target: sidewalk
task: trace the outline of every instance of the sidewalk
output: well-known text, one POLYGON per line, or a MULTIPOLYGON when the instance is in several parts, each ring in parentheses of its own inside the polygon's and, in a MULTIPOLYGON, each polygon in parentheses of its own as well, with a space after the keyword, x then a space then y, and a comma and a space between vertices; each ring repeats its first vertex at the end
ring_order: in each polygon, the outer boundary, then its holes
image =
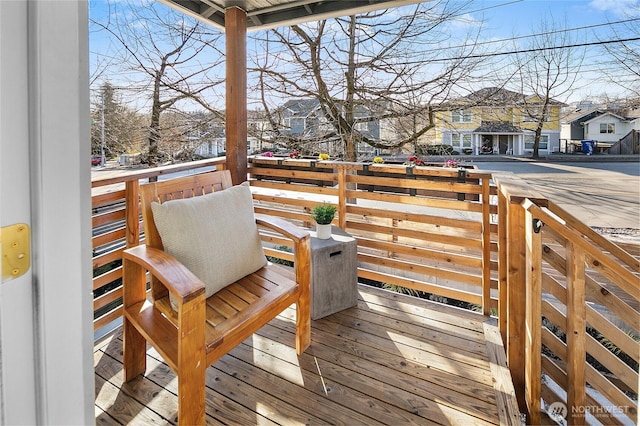
POLYGON ((483 155, 465 155, 443 156, 429 156, 427 161, 439 162, 443 162, 449 159, 454 158, 463 162, 470 162, 474 163, 481 162, 511 162, 515 161, 526 162, 640 162, 640 155, 620 155, 598 154, 588 155, 580 153, 570 154, 558 153, 554 153, 546 156, 542 156, 538 159, 534 159, 529 155, 525 156, 503 155, 499 154, 483 155))

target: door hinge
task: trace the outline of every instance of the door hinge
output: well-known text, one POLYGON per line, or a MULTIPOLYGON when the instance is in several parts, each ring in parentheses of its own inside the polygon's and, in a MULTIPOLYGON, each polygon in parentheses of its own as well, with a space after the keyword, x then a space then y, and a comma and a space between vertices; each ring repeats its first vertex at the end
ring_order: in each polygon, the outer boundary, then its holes
POLYGON ((27 224, 20 223, 0 228, 0 239, 2 258, 2 282, 16 278, 26 273, 30 266, 30 230, 27 224))

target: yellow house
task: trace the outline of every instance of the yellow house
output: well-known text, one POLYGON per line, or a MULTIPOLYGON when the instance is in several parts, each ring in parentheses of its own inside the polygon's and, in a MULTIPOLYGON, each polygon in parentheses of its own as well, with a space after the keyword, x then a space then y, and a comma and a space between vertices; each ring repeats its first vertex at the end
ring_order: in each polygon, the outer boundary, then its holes
MULTIPOLYGON (((543 106, 543 100, 536 96, 530 96, 500 88, 491 87, 479 90, 469 95, 444 104, 442 110, 436 113, 435 140, 444 145, 450 145, 461 154, 486 154, 527 155, 533 152, 534 135, 543 106)), ((552 99, 548 107, 542 129, 538 155, 542 156, 559 151, 560 127, 560 109, 564 104, 552 99)))

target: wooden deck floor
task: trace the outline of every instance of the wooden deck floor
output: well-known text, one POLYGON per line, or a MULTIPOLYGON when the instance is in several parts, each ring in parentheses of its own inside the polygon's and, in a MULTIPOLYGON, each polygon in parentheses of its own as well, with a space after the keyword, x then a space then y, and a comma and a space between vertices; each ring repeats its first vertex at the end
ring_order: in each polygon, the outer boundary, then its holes
MULTIPOLYGON (((359 306, 312 322, 312 344, 301 357, 295 355, 293 318, 296 312, 291 308, 216 363, 207 369, 207 424, 335 424, 356 425, 453 424, 457 425, 520 424, 519 414, 498 331, 489 318, 474 313, 365 286, 359 286, 359 306)), ((176 376, 153 349, 148 350, 146 375, 123 385, 121 334, 119 330, 96 343, 94 355, 96 424, 174 424, 177 416, 176 376)))

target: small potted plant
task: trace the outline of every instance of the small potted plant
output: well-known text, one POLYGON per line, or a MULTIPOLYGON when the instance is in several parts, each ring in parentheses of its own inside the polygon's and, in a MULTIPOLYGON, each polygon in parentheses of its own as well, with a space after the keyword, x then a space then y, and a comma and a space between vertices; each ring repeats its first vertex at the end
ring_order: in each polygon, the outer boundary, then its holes
POLYGON ((331 223, 335 215, 336 211, 336 207, 332 205, 327 203, 323 203, 315 206, 311 212, 313 218, 316 222, 316 230, 317 238, 322 239, 329 239, 331 236, 331 223))

